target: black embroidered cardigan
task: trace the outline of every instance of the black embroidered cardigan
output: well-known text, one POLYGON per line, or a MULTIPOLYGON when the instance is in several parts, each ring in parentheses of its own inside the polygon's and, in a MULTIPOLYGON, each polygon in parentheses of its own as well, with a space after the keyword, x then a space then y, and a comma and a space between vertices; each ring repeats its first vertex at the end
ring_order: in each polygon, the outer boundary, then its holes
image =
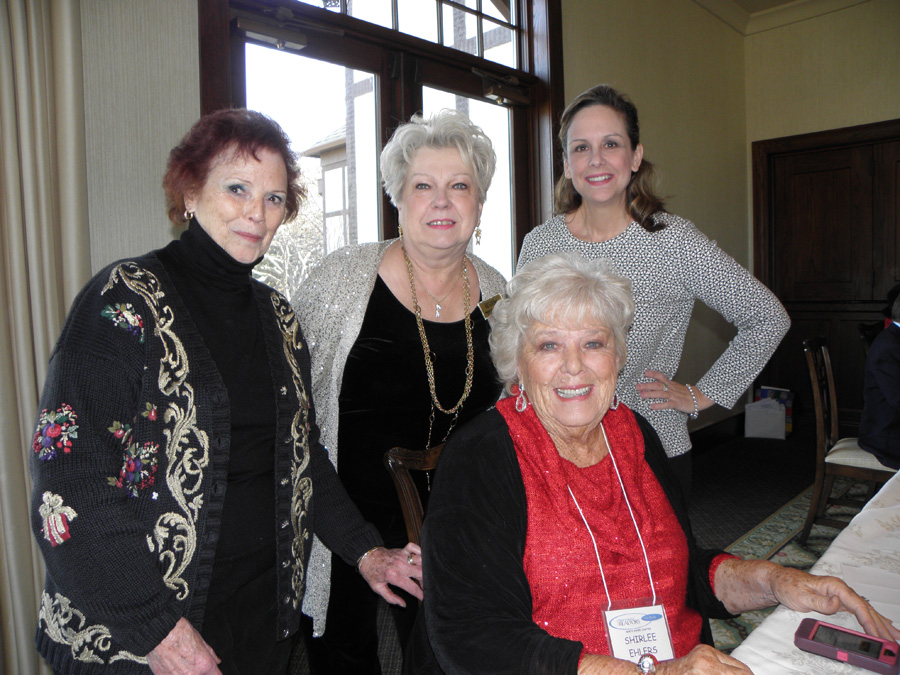
MULTIPOLYGON (((34 482, 31 523, 48 568, 36 636, 37 649, 59 673, 149 672, 144 656, 164 638, 182 615, 200 628, 220 527, 230 445, 228 394, 213 361, 158 257, 154 253, 106 267, 86 285, 74 302, 51 358, 30 454, 34 482)), ((277 402, 275 473, 279 618, 278 631, 283 638, 297 631, 313 532, 351 565, 367 549, 382 543, 377 532, 363 520, 347 496, 321 443, 310 398, 310 358, 298 321, 285 297, 253 280, 277 402)))

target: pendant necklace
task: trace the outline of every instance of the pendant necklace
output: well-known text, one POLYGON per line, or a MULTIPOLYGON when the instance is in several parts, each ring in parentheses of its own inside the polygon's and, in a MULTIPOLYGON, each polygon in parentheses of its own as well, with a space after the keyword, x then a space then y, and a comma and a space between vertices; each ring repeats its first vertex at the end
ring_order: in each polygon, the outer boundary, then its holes
POLYGON ((450 290, 440 301, 426 288, 423 282, 422 287, 435 303, 435 318, 440 318, 440 313, 442 309, 442 305, 449 295, 453 293, 455 289, 455 287, 450 290))

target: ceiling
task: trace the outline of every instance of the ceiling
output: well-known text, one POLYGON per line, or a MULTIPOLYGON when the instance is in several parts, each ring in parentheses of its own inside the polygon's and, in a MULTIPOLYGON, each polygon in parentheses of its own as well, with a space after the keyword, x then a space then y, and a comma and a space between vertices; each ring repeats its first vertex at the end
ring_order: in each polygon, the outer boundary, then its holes
POLYGON ((693 0, 711 13, 743 34, 747 35, 802 21, 844 9, 870 0, 693 0))

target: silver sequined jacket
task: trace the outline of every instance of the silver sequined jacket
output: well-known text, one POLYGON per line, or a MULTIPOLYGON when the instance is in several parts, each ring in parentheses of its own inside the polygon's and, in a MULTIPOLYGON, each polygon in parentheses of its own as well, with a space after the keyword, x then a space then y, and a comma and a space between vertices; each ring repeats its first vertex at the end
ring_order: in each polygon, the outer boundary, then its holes
POLYGON ((667 213, 658 213, 653 219, 666 225, 663 229, 651 233, 634 222, 621 234, 604 242, 587 242, 574 237, 567 229, 563 215, 555 216, 525 236, 517 270, 534 259, 554 252, 578 250, 587 258, 608 258, 622 275, 632 281, 636 308, 633 324, 628 336, 626 365, 618 380, 617 393, 620 399, 651 422, 670 457, 686 453, 691 447, 687 427, 687 414, 674 410, 652 410, 636 391, 635 383, 652 381, 642 375, 646 369, 661 371, 671 378, 677 372, 695 299, 699 299, 737 327, 737 334, 727 349, 697 383, 700 390, 719 405, 730 409, 751 384, 772 355, 790 326, 790 318, 774 294, 686 219, 667 213))
MULTIPOLYGON (((312 354, 312 397, 315 404, 323 442, 333 463, 337 468, 338 452, 337 442, 338 436, 339 396, 347 357, 359 334, 369 300, 383 256, 394 240, 344 247, 327 256, 311 273, 298 289, 292 289, 291 297, 312 354)), ((319 636, 324 630, 330 587, 330 554, 317 537, 313 545, 308 571, 307 587, 302 611, 314 619, 314 633, 319 636)), ((505 291, 505 281, 502 275, 479 258, 469 255, 478 275, 482 298, 488 298, 505 291)))

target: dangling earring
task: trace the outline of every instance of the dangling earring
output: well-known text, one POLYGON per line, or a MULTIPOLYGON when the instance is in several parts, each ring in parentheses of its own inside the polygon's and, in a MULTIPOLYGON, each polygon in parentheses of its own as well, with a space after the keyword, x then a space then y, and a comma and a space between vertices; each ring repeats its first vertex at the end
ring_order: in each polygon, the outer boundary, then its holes
POLYGON ((515 407, 518 413, 523 413, 526 409, 528 404, 527 400, 525 396, 525 389, 524 384, 519 383, 519 394, 516 400, 515 407))
POLYGON ((480 246, 481 244, 481 233, 480 222, 479 222, 475 230, 476 245, 480 246))
POLYGON ((403 234, 402 225, 399 225, 398 223, 399 238, 401 239, 403 238, 403 234))
POLYGON ((193 219, 194 215, 194 212, 190 211, 186 208, 183 215, 185 222, 189 222, 193 219))
POLYGON ((614 394, 614 396, 611 404, 610 407, 611 410, 617 410, 617 409, 619 405, 619 400, 617 394, 614 394))

